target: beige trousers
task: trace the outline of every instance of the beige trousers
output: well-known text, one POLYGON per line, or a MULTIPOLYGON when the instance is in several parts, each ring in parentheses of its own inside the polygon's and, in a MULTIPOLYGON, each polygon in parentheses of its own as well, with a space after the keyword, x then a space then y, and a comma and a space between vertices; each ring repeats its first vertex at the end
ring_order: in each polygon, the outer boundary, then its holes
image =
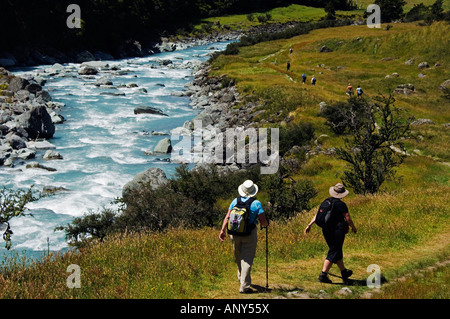
POLYGON ((234 253, 235 259, 238 269, 238 279, 240 282, 240 292, 243 292, 245 288, 250 288, 251 282, 251 269, 256 252, 257 242, 257 227, 255 227, 249 236, 230 236, 232 240, 233 244, 234 253))

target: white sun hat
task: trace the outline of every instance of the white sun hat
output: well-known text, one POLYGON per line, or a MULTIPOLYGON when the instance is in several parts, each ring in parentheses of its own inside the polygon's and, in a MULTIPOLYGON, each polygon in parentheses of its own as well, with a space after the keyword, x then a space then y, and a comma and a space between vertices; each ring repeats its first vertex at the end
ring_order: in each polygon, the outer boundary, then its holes
POLYGON ((241 196, 246 197, 253 197, 257 194, 258 190, 258 186, 255 184, 250 180, 246 180, 245 182, 238 187, 238 191, 241 196))

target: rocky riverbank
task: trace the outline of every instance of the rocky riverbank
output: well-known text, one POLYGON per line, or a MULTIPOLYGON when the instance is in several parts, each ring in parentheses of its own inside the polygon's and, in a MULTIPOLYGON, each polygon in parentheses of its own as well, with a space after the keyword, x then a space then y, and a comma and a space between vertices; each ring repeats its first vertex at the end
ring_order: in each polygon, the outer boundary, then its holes
MULTIPOLYGON (((62 123, 65 119, 58 113, 65 104, 53 102, 49 92, 43 89, 45 83, 45 79, 31 77, 27 78, 23 78, 15 76, 4 68, 0 68, 0 166, 14 167, 19 162, 34 159, 39 151, 47 151, 43 155, 44 159, 48 160, 61 158, 60 154, 51 150, 55 147, 46 140, 52 138, 55 132, 55 124, 62 123)), ((44 165, 38 168, 48 169, 44 165)))

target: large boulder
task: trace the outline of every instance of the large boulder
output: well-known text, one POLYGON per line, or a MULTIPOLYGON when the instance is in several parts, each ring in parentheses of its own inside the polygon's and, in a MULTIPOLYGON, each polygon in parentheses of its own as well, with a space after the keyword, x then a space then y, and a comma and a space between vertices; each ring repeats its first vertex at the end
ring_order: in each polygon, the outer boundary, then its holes
POLYGON ((144 187, 149 187, 152 189, 154 189, 161 185, 165 184, 168 181, 164 171, 159 168, 153 167, 143 172, 136 175, 133 180, 129 182, 123 187, 122 192, 122 196, 125 200, 134 192, 144 187))
POLYGON ((15 93, 21 90, 25 89, 26 86, 29 85, 29 82, 25 79, 18 77, 13 77, 10 81, 9 83, 8 90, 15 93))
POLYGON ((52 121, 51 117, 47 111, 46 107, 44 105, 40 105, 33 108, 29 111, 25 112, 17 117, 18 126, 20 126, 24 128, 28 134, 30 139, 43 138, 50 138, 54 136, 55 130, 55 126, 52 121))
POLYGON ((171 152, 172 150, 171 140, 169 138, 165 138, 158 142, 153 151, 155 153, 162 153, 166 154, 171 152))

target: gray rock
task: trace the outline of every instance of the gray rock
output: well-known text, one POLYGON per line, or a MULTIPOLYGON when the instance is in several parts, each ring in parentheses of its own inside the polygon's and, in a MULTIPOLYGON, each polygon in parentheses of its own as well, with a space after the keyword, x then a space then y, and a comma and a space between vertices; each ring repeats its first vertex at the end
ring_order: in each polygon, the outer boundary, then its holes
POLYGON ((160 140, 153 150, 154 153, 164 153, 166 154, 171 152, 172 150, 171 140, 169 138, 165 138, 161 140, 160 140))
POLYGON ((7 141, 14 150, 18 150, 23 149, 27 147, 26 141, 25 141, 20 137, 14 134, 7 138, 7 141))
POLYGON ((136 175, 133 180, 129 182, 123 187, 122 192, 122 197, 126 200, 133 192, 138 191, 140 188, 147 187, 154 189, 161 185, 165 184, 168 181, 164 171, 159 168, 153 167, 143 172, 136 175))
POLYGON ((63 158, 63 156, 58 152, 51 150, 47 150, 44 155, 43 159, 46 160, 62 160, 63 158))
POLYGON ((31 162, 26 165, 27 170, 28 169, 43 169, 49 171, 56 171, 56 169, 49 167, 43 165, 38 162, 31 162))
POLYGON ((11 79, 9 83, 8 90, 15 93, 21 90, 25 89, 25 87, 30 83, 27 80, 19 77, 15 77, 11 79))
POLYGON ((422 62, 418 64, 418 68, 424 69, 425 68, 429 68, 429 66, 428 62, 422 62))
POLYGON ((321 47, 319 51, 321 53, 328 52, 332 52, 332 50, 326 46, 325 45, 321 47))
POLYGON ((442 90, 444 90, 446 88, 450 88, 450 79, 449 79, 445 81, 438 87, 438 88, 442 90))
POLYGON ((163 112, 163 111, 157 108, 149 106, 141 106, 134 109, 134 114, 154 114, 164 116, 169 116, 163 112))
POLYGON ((63 187, 47 186, 46 185, 43 189, 42 193, 45 195, 50 195, 54 194, 58 192, 64 192, 69 190, 63 187))
POLYGON ((113 82, 107 77, 101 77, 101 78, 97 80, 94 84, 95 86, 108 85, 113 85, 113 82))
POLYGON ((78 73, 81 75, 94 75, 98 74, 98 69, 94 67, 86 66, 85 67, 81 69, 78 73))
POLYGON ((414 121, 411 124, 411 126, 424 125, 433 125, 435 124, 432 120, 428 119, 418 119, 414 121))
POLYGON ((18 125, 22 127, 26 130, 28 134, 30 139, 43 138, 50 138, 54 136, 55 130, 55 126, 53 123, 51 118, 44 105, 40 105, 20 115, 16 119, 18 125))
POLYGON ((36 151, 24 148, 17 151, 17 157, 24 160, 27 160, 35 158, 36 152, 36 151))

